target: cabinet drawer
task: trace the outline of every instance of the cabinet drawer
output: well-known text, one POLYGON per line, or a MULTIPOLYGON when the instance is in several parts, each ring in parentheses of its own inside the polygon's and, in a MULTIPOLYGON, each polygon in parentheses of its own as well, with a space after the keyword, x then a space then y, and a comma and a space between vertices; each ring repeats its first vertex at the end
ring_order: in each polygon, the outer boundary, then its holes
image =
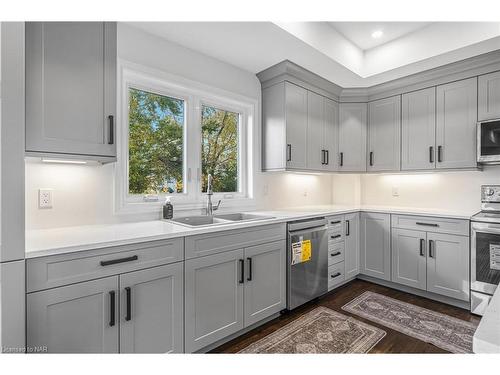
POLYGON ((469 236, 469 220, 446 218, 431 217, 423 216, 401 215, 392 215, 392 227, 397 228, 426 231, 429 232, 436 232, 469 236))
POLYGON ((328 237, 329 241, 343 241, 344 237, 344 217, 343 215, 339 215, 337 216, 333 216, 327 217, 328 233, 328 237))
POLYGON ((345 247, 344 242, 329 242, 329 250, 328 265, 330 266, 337 263, 345 261, 344 260, 345 254, 344 249, 345 247))
POLYGON ((330 290, 341 284, 345 279, 344 266, 344 262, 339 262, 341 263, 338 263, 328 267, 328 290, 330 290))
POLYGON ((70 254, 57 255, 31 259, 27 259, 27 291, 31 292, 89 280, 136 270, 175 262, 183 259, 183 248, 184 242, 183 238, 115 247, 103 250, 96 250, 70 254))
POLYGON ((220 232, 203 234, 185 238, 185 258, 189 259, 219 253, 231 250, 243 248, 264 243, 277 241, 286 239, 286 231, 285 224, 275 224, 247 229, 243 229, 220 232))

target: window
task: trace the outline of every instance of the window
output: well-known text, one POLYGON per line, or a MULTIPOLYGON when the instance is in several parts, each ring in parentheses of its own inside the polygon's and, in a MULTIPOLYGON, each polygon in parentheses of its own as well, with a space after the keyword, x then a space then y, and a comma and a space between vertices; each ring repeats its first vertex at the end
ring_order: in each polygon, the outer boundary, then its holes
POLYGON ((129 168, 128 172, 129 180, 129 194, 182 193, 184 189, 183 182, 183 137, 185 118, 185 108, 184 101, 170 97, 157 94, 129 87, 129 109, 128 114, 129 136, 129 168))
POLYGON ((240 119, 239 113, 219 109, 209 106, 202 106, 202 192, 207 192, 207 186, 208 174, 211 174, 213 178, 213 192, 238 192, 238 138, 240 119))
POLYGON ((171 196, 177 212, 182 209, 191 210, 203 208, 206 198, 208 174, 212 174, 215 199, 222 199, 224 208, 235 207, 250 209, 254 207, 253 190, 253 167, 257 162, 253 159, 258 154, 253 152, 253 135, 257 130, 253 120, 257 101, 155 70, 122 61, 120 68, 120 125, 117 129, 118 155, 115 184, 116 188, 115 205, 117 213, 147 213, 158 212, 160 204, 167 195, 171 196))

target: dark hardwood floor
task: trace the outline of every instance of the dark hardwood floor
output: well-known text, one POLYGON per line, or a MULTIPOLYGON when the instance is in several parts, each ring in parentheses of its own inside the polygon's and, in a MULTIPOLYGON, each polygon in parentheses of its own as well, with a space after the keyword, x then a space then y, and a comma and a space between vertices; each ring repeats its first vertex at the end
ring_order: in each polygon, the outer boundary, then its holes
POLYGON ((365 291, 371 291, 438 312, 468 321, 479 321, 479 317, 472 315, 469 311, 389 288, 361 280, 355 280, 331 292, 320 299, 309 303, 277 318, 233 340, 214 349, 210 353, 235 353, 256 341, 271 333, 302 315, 318 306, 324 306, 343 314, 352 316, 368 324, 381 328, 387 332, 385 336, 369 353, 448 353, 437 347, 401 333, 384 326, 342 310, 341 307, 365 291))

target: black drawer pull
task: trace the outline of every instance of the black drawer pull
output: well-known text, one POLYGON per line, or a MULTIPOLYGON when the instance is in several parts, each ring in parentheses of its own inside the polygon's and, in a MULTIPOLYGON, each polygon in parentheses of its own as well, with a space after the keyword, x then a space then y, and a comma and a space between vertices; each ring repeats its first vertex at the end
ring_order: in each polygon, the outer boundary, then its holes
POLYGON ((115 326, 115 310, 116 312, 115 303, 116 303, 115 298, 115 291, 111 291, 109 292, 110 302, 110 319, 109 326, 111 327, 115 326))
POLYGON ((338 251, 334 253, 331 253, 331 257, 333 257, 342 254, 340 253, 342 252, 338 251))
POLYGON ((334 274, 333 274, 329 277, 334 278, 335 278, 341 275, 341 274, 342 273, 338 272, 334 274))
POLYGON ((331 236, 331 239, 335 239, 341 237, 340 233, 339 235, 335 235, 331 236))
POLYGON ((416 225, 426 226, 435 227, 439 227, 439 224, 435 223, 428 223, 420 222, 416 222, 416 225))
POLYGON ((132 319, 131 312, 131 289, 130 287, 126 287, 125 289, 126 293, 126 314, 125 319, 126 321, 130 321, 132 319))
POLYGON ((331 225, 340 224, 341 223, 340 219, 339 221, 334 221, 330 222, 331 225))
POLYGON ((133 261, 139 260, 137 255, 134 255, 134 256, 123 258, 106 261, 100 261, 100 265, 103 266, 107 266, 111 265, 116 264, 133 261))

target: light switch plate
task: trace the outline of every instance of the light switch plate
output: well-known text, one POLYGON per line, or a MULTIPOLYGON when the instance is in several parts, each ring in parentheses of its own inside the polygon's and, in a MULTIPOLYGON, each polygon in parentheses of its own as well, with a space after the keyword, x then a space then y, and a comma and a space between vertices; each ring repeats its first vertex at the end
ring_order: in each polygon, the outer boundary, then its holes
POLYGON ((39 209, 49 209, 53 207, 53 190, 51 189, 39 189, 39 209))
POLYGON ((392 196, 397 197, 399 196, 399 188, 395 186, 393 186, 392 189, 392 196))

